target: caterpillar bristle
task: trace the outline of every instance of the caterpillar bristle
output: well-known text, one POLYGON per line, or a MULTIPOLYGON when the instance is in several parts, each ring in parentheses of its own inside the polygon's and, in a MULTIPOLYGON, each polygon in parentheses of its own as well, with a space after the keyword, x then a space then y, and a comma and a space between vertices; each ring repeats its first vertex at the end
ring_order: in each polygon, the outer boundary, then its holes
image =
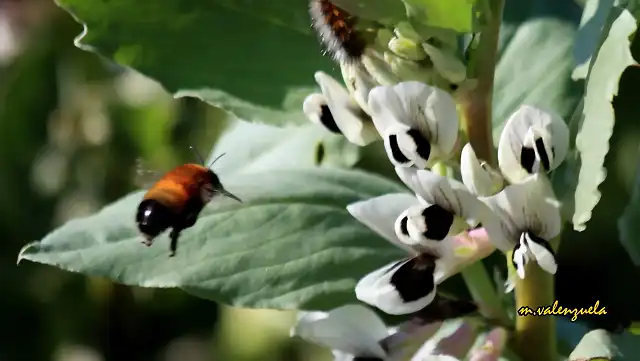
POLYGON ((358 62, 364 53, 366 46, 366 42, 362 35, 355 27, 358 19, 328 0, 310 0, 309 11, 312 21, 312 26, 316 32, 324 49, 324 53, 329 54, 333 59, 339 63, 349 63, 358 62))

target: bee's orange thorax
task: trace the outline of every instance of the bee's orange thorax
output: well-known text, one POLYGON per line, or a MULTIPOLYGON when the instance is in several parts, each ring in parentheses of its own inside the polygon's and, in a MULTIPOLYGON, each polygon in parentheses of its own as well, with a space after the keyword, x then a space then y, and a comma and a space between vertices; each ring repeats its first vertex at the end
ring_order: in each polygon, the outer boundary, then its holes
POLYGON ((153 199, 171 208, 176 212, 181 211, 188 200, 192 197, 200 197, 200 189, 202 185, 209 181, 209 169, 198 164, 185 164, 175 168, 168 172, 153 185, 145 194, 144 199, 153 199))

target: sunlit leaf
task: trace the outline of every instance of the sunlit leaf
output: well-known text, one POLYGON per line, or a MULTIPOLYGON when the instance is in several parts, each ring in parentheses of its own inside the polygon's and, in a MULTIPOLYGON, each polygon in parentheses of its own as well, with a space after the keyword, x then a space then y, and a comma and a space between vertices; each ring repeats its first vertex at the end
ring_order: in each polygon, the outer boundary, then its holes
POLYGON ((580 154, 581 165, 575 195, 575 209, 573 217, 574 229, 580 231, 586 229, 586 223, 591 217, 591 213, 601 197, 598 187, 606 176, 606 170, 602 167, 609 148, 609 139, 613 131, 614 123, 614 111, 611 103, 618 90, 618 82, 623 71, 630 65, 635 63, 630 51, 630 36, 635 32, 637 27, 636 20, 628 10, 622 10, 613 22, 606 38, 592 62, 587 81, 584 101, 583 118, 576 140, 576 146, 580 154))
POLYGON ((576 33, 580 18, 579 9, 573 0, 520 0, 505 2, 504 21, 501 29, 499 58, 496 70, 493 103, 493 135, 495 142, 499 139, 504 123, 509 116, 524 103, 552 110, 565 117, 572 113, 581 96, 581 89, 572 84, 571 73, 575 65, 572 55, 576 33))
POLYGON ((318 165, 349 168, 354 165, 360 158, 361 148, 347 141, 345 137, 328 132, 321 127, 312 123, 302 126, 290 126, 281 128, 262 124, 258 124, 237 120, 231 124, 223 136, 216 144, 214 150, 208 162, 210 163, 224 152, 225 156, 218 160, 213 167, 216 171, 224 173, 276 170, 318 165))
POLYGON ((576 45, 574 48, 574 55, 577 65, 572 74, 572 78, 575 80, 586 78, 588 73, 592 55, 596 52, 604 39, 603 35, 607 36, 603 29, 607 24, 608 15, 614 4, 614 0, 588 0, 585 5, 580 24, 580 28, 576 37, 576 45))
POLYGON ((334 0, 333 2, 351 14, 369 20, 374 20, 380 23, 388 25, 392 25, 402 20, 406 19, 406 11, 402 0, 334 0))
POLYGON ((347 212, 346 207, 351 202, 404 189, 399 184, 368 173, 340 170, 332 166, 350 167, 358 158, 358 148, 316 125, 280 128, 234 120, 221 137, 209 159, 209 163, 225 152, 213 165, 226 189, 242 198, 242 204, 218 198, 205 208, 194 226, 182 232, 176 257, 169 259, 169 240, 167 234, 159 236, 151 248, 144 247, 135 227, 134 215, 143 193, 136 191, 89 217, 70 221, 52 232, 41 241, 27 246, 21 253, 20 258, 56 266, 66 270, 110 278, 118 282, 146 287, 178 287, 202 297, 242 306, 282 308, 331 308, 356 299, 353 290, 358 277, 400 256, 402 252, 364 227, 347 212), (324 149, 322 159, 318 163, 317 150, 320 143, 324 149))
POLYGON ((415 20, 420 20, 425 24, 430 26, 456 30, 459 32, 471 32, 473 25, 475 0, 449 0, 445 1, 437 0, 403 0, 407 7, 407 11, 415 20))
POLYGON ((308 2, 304 0, 272 1, 251 1, 214 0, 210 1, 172 0, 157 2, 126 0, 99 1, 95 0, 57 0, 59 4, 85 25, 85 30, 76 42, 82 49, 94 51, 157 80, 171 93, 198 97, 250 121, 284 124, 306 121, 300 109, 303 96, 315 85, 313 74, 316 70, 335 71, 337 67, 327 58, 320 56, 321 49, 309 26, 308 2))
POLYGON ((183 231, 176 257, 169 258, 168 237, 162 234, 151 248, 144 247, 135 230, 134 215, 143 192, 132 193, 90 217, 73 220, 50 233, 40 242, 32 243, 23 249, 19 258, 51 265, 67 270, 93 276, 104 276, 121 283, 146 287, 178 287, 196 295, 232 305, 261 308, 279 308, 328 309, 355 300, 354 287, 360 276, 401 256, 403 252, 377 236, 349 215, 345 206, 354 201, 401 190, 399 184, 365 173, 327 168, 257 171, 232 174, 222 173, 220 177, 226 188, 243 199, 243 204, 225 200, 215 200, 205 209, 193 228, 183 231))

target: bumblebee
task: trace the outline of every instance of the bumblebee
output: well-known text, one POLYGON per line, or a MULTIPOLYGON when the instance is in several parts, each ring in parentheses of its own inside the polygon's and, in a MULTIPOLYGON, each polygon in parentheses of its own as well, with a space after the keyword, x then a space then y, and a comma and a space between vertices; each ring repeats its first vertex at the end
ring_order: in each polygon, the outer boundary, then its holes
POLYGON ((242 203, 240 198, 225 190, 218 176, 210 168, 223 154, 218 157, 207 167, 199 153, 194 148, 190 146, 202 164, 191 163, 178 166, 165 174, 148 189, 137 209, 136 220, 137 226, 144 239, 142 243, 147 246, 151 246, 158 235, 170 228, 170 257, 175 256, 180 232, 194 225, 200 213, 206 204, 210 202, 217 195, 222 195, 242 203))

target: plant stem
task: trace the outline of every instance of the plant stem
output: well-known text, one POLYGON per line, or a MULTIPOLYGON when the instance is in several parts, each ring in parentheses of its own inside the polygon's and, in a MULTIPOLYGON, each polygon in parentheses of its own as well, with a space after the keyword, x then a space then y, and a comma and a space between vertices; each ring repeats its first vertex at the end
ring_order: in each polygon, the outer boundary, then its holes
POLYGON ((481 306, 480 311, 485 317, 498 321, 504 325, 509 324, 509 319, 502 306, 501 300, 487 271, 481 260, 469 265, 462 270, 461 274, 474 300, 481 306))
MULTIPOLYGON (((557 356, 556 333, 554 316, 519 316, 516 311, 516 332, 514 340, 514 346, 515 350, 523 361, 556 360, 557 356)), ((515 287, 516 309, 525 306, 529 307, 535 311, 537 307, 551 306, 554 301, 554 277, 541 269, 534 261, 526 266, 526 276, 524 280, 517 278, 515 287)))
POLYGON ((485 2, 485 7, 489 13, 485 12, 478 46, 475 50, 469 68, 469 78, 478 80, 476 86, 462 95, 463 120, 469 141, 478 157, 491 165, 494 165, 493 154, 492 129, 492 110, 494 75, 496 66, 499 34, 505 0, 480 0, 485 2))

